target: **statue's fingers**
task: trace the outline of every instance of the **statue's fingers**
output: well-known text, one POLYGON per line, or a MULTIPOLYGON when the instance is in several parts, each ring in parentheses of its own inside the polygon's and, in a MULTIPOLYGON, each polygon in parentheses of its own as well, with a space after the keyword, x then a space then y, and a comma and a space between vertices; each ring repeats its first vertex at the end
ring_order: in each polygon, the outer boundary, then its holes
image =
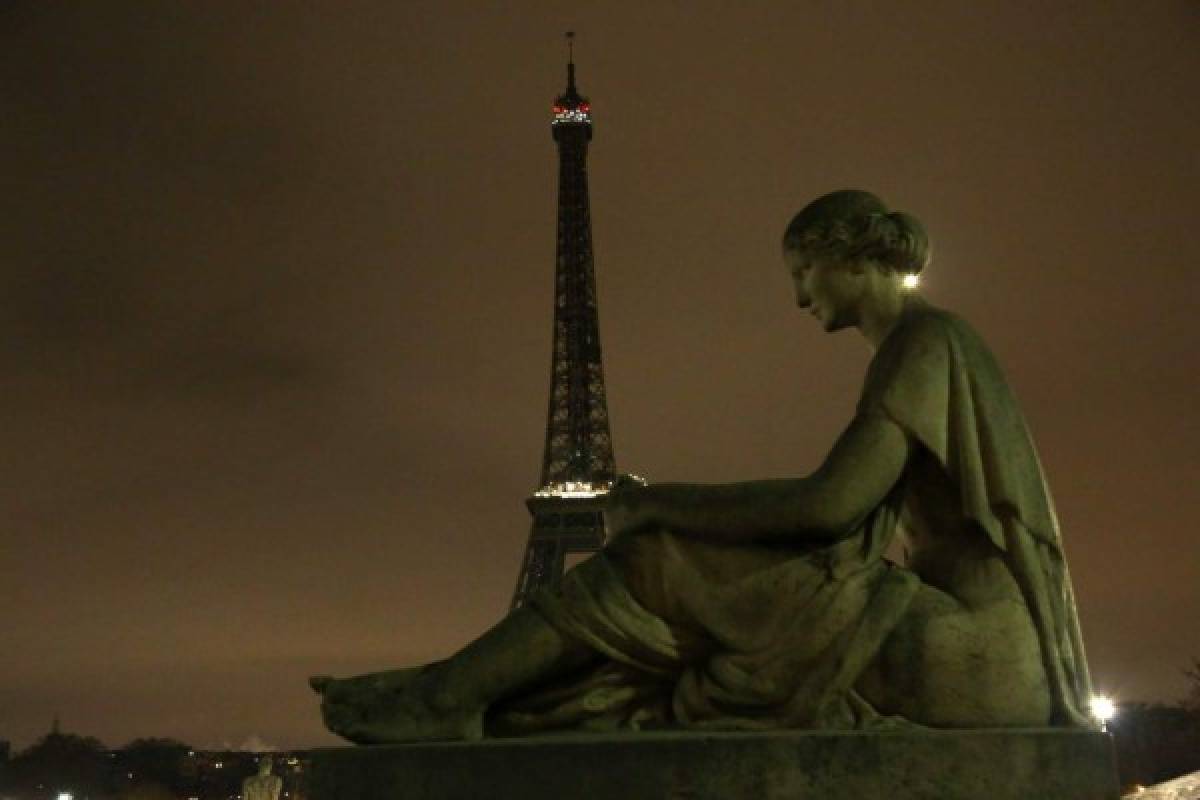
POLYGON ((646 479, 640 476, 630 473, 623 473, 618 475, 613 484, 613 488, 634 487, 641 487, 647 485, 646 479))

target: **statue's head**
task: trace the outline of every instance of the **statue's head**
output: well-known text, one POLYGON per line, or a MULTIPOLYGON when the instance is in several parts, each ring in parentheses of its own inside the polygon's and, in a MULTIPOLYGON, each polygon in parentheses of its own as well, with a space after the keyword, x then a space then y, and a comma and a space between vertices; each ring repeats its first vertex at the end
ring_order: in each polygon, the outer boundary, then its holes
POLYGON ((863 319, 882 308, 895 307, 901 292, 915 285, 917 276, 930 261, 930 249, 924 228, 916 218, 902 212, 889 211, 882 201, 871 193, 855 190, 842 190, 822 196, 805 207, 789 223, 783 237, 784 259, 792 276, 798 306, 808 309, 829 332, 859 325, 863 319))
POLYGON ((263 776, 270 775, 273 764, 273 758, 269 755, 264 754, 260 756, 258 763, 258 775, 263 776))
POLYGON ((840 263, 869 262, 880 268, 902 275, 917 275, 928 265, 932 252, 924 228, 917 218, 904 212, 892 211, 875 195, 861 190, 840 190, 819 197, 796 214, 786 228, 783 238, 784 253, 795 252, 840 263))

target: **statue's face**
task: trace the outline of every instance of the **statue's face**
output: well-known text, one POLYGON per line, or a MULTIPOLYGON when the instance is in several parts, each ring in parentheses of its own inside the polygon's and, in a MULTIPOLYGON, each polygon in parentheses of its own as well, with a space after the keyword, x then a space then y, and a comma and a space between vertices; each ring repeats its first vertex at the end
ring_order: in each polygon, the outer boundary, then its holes
POLYGON ((859 317, 859 306, 864 290, 864 277, 862 268, 804 254, 797 251, 785 251, 784 258, 792 279, 798 307, 809 310, 828 332, 856 325, 859 317))

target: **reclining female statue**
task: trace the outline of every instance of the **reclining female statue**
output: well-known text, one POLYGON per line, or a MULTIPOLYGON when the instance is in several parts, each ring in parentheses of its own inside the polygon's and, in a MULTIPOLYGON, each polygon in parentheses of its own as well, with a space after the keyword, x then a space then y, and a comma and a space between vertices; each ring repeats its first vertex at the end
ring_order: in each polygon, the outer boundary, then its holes
POLYGON ((673 726, 696 729, 847 728, 911 724, 940 727, 1088 725, 1089 681, 1053 507, 1026 424, 992 354, 965 321, 924 301, 902 281, 928 265, 930 249, 921 223, 863 191, 839 191, 814 200, 790 222, 783 237, 783 253, 800 309, 808 309, 827 332, 856 327, 875 350, 855 415, 819 468, 807 477, 716 485, 615 483, 607 499, 608 545, 451 658, 431 665, 346 679, 314 678, 326 724, 334 732, 357 743, 477 738, 488 732, 519 733, 568 728, 595 730, 673 726), (895 536, 904 547, 903 566, 883 558, 895 536))

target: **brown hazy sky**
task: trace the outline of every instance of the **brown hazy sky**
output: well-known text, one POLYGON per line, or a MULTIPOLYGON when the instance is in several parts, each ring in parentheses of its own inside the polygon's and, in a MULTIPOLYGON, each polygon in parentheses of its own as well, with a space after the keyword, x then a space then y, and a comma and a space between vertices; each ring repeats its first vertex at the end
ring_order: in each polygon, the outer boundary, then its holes
POLYGON ((869 352, 853 332, 828 337, 794 308, 777 247, 784 223, 806 201, 832 188, 865 187, 924 219, 936 246, 926 296, 972 319, 1004 363, 1037 439, 1058 503, 1096 684, 1124 699, 1175 700, 1185 692, 1181 669, 1200 652, 1200 391, 1196 371, 1200 235, 1200 6, 1195 2, 789 2, 785 3, 5 2, 0 9, 0 736, 24 747, 61 715, 64 728, 119 745, 136 736, 172 736, 205 748, 257 736, 276 746, 329 744, 304 676, 403 665, 447 654, 505 612, 529 529, 523 500, 538 480, 549 375, 556 171, 549 105, 564 84, 564 30, 576 29, 579 88, 593 100, 596 133, 589 160, 602 338, 618 467, 662 481, 802 475, 815 467, 852 413, 869 352))

